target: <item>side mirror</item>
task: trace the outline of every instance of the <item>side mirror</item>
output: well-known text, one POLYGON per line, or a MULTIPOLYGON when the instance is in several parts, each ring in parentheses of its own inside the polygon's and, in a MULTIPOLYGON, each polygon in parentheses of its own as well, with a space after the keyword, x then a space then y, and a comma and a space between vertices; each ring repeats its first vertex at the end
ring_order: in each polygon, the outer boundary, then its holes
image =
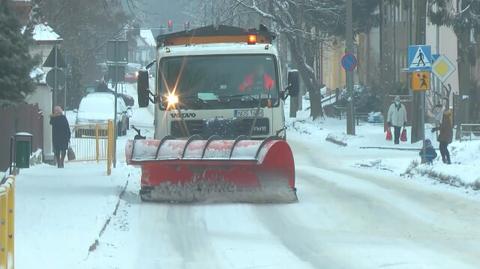
POLYGON ((74 109, 73 111, 74 113, 78 113, 78 109, 74 109))
POLYGON ((299 74, 298 70, 293 69, 289 71, 288 72, 288 85, 287 90, 288 88, 288 94, 293 97, 297 97, 299 93, 300 82, 299 79, 299 74))
POLYGON ((148 71, 146 70, 139 70, 138 73, 137 86, 137 90, 139 107, 147 107, 149 103, 149 78, 148 71))

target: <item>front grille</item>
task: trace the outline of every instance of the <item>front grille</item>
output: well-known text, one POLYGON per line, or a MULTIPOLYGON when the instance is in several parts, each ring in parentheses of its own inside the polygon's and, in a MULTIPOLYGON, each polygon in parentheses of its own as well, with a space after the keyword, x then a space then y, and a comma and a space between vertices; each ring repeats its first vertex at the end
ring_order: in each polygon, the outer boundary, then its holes
POLYGON ((204 128, 205 124, 203 120, 185 120, 185 124, 188 130, 187 134, 184 127, 184 124, 180 121, 172 121, 171 124, 171 135, 175 137, 185 137, 189 135, 193 135, 197 134, 202 135, 204 132, 204 128))
MULTIPOLYGON (((185 120, 185 124, 188 129, 188 135, 185 131, 182 121, 171 121, 171 130, 170 134, 175 137, 185 137, 189 135, 200 135, 204 138, 207 138, 213 135, 217 135, 226 139, 233 139, 241 135, 249 135, 254 119, 250 118, 240 119, 217 119, 205 121, 203 120, 185 120)), ((253 136, 268 135, 270 132, 269 118, 258 118, 252 133, 253 136)))
MULTIPOLYGON (((252 135, 268 135, 270 132, 269 119, 267 118, 257 118, 253 131, 252 135)), ((249 135, 251 129, 253 124, 254 119, 249 118, 247 119, 242 119, 238 120, 238 123, 234 125, 235 131, 238 135, 249 135)))

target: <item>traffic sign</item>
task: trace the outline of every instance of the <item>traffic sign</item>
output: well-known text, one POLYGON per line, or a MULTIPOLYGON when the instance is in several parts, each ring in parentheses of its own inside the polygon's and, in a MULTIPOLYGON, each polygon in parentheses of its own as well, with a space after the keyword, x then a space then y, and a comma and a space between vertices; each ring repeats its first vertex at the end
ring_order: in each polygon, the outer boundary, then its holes
POLYGON ((412 46, 408 46, 408 67, 409 71, 413 72, 414 71, 430 71, 431 69, 431 61, 432 57, 431 52, 431 47, 428 45, 416 45, 412 46))
POLYGON ((438 59, 433 63, 432 67, 432 71, 436 76, 438 78, 443 82, 447 80, 449 76, 455 72, 456 68, 454 64, 446 57, 447 56, 442 55, 438 57, 438 59))
POLYGON ((411 82, 411 89, 414 91, 425 91, 430 89, 430 79, 431 75, 430 72, 426 71, 417 71, 419 72, 414 72, 412 73, 411 82))
POLYGON ((126 40, 109 40, 107 43, 107 64, 110 65, 123 64, 127 64, 128 60, 128 41, 126 40))
POLYGON ((55 68, 53 68, 47 73, 46 78, 46 84, 52 88, 56 87, 55 86, 55 82, 56 80, 56 85, 57 87, 61 87, 64 85, 65 81, 65 74, 62 69, 56 68, 56 72, 55 73, 55 68), (56 78, 55 76, 56 74, 56 78))
POLYGON ((356 67, 358 63, 358 62, 354 54, 350 53, 346 53, 342 58, 341 61, 342 67, 347 71, 353 71, 356 67))
POLYGON ((43 65, 43 67, 49 67, 53 68, 56 67, 61 68, 65 68, 66 66, 66 64, 63 56, 60 49, 58 49, 55 45, 50 52, 48 56, 43 65), (55 58, 57 62, 55 64, 55 58), (55 52, 56 50, 56 54, 55 52))

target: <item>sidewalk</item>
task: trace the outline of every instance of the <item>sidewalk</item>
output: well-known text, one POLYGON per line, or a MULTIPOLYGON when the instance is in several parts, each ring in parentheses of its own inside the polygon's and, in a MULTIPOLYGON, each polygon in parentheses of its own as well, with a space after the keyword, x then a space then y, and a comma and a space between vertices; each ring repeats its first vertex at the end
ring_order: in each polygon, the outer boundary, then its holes
POLYGON ((119 198, 118 197, 128 179, 127 167, 119 167, 113 171, 112 176, 107 176, 104 162, 97 163, 93 162, 66 163, 64 170, 44 164, 27 169, 22 169, 16 180, 16 215, 15 262, 16 268, 22 269, 42 267, 55 268, 83 268, 82 263, 88 258, 89 248, 98 237, 100 231, 112 213, 119 198))

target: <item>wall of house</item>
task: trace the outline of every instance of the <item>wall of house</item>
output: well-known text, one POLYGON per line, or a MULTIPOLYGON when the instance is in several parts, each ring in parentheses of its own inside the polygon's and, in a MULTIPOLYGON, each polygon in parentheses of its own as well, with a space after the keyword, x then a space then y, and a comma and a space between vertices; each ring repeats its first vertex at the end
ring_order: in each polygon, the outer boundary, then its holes
POLYGON ((52 134, 52 130, 49 123, 52 106, 52 94, 50 88, 46 85, 37 85, 35 91, 26 98, 26 102, 30 104, 37 104, 39 109, 43 116, 43 149, 44 155, 46 159, 53 158, 52 134))
POLYGON ((381 86, 383 82, 380 75, 380 30, 378 27, 373 29, 368 33, 362 33, 357 36, 358 43, 357 50, 358 66, 356 71, 357 73, 358 83, 369 86, 381 86))
MULTIPOLYGON (((455 65, 458 71, 457 61, 458 59, 457 48, 457 37, 452 29, 444 26, 439 27, 439 52, 437 52, 437 33, 436 26, 431 24, 432 23, 427 23, 426 38, 426 44, 431 46, 432 50, 432 54, 443 54, 455 65)), ((445 85, 451 84, 453 92, 458 93, 459 85, 458 76, 458 72, 456 71, 449 77, 445 83, 445 85)))
POLYGON ((345 49, 343 43, 335 40, 331 42, 326 42, 324 46, 323 61, 323 66, 324 68, 323 73, 324 83, 329 89, 344 88, 346 83, 345 72, 341 66, 341 59, 344 54, 345 49))

